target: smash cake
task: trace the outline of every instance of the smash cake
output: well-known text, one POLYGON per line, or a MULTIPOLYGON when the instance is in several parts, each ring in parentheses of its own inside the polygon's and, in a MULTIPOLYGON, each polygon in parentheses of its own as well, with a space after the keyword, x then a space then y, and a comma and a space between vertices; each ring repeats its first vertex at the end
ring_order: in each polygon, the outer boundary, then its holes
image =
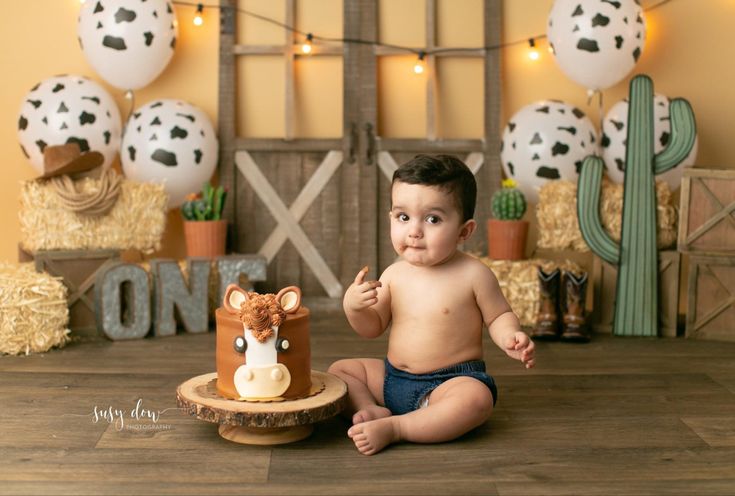
POLYGON ((225 398, 245 401, 292 400, 312 395, 309 310, 301 305, 301 290, 294 286, 287 287, 275 294, 260 294, 244 290, 232 283, 226 290, 223 300, 223 306, 216 310, 216 366, 217 374, 216 389, 219 395, 225 398))

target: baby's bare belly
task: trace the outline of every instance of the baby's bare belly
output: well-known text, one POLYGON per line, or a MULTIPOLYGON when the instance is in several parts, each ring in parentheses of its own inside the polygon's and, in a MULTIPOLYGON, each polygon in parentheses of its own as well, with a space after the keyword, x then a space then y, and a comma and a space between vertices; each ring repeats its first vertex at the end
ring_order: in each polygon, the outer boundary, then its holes
POLYGON ((393 366, 411 373, 420 374, 451 366, 463 362, 483 358, 481 329, 432 329, 427 326, 422 329, 413 327, 409 328, 392 326, 390 333, 388 351, 388 359, 393 366))

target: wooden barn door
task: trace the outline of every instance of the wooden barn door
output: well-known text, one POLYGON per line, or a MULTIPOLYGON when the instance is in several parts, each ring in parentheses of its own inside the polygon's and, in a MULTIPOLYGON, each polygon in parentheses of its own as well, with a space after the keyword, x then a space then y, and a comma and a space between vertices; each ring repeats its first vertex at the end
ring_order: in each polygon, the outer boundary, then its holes
MULTIPOLYGON (((500 50, 484 50, 481 46, 498 46, 500 42, 501 4, 500 0, 484 0, 476 2, 477 16, 482 19, 481 37, 475 50, 450 51, 438 38, 440 13, 457 5, 445 0, 440 8, 441 0, 425 0, 416 4, 421 11, 410 13, 410 20, 415 21, 423 19, 425 38, 420 46, 414 47, 418 52, 425 52, 423 74, 413 74, 413 65, 418 59, 418 55, 407 55, 405 50, 383 46, 366 45, 354 48, 359 54, 359 65, 356 69, 356 107, 359 117, 359 127, 364 138, 364 149, 360 159, 362 168, 375 169, 377 233, 377 274, 396 260, 389 236, 390 182, 395 168, 419 153, 452 154, 464 160, 475 174, 478 184, 478 202, 475 215, 479 230, 462 249, 480 254, 486 254, 487 237, 485 223, 490 211, 489 197, 501 180, 500 153, 500 50), (453 133, 441 122, 440 99, 447 96, 447 89, 441 86, 441 72, 452 70, 451 61, 480 66, 479 77, 484 80, 484 94, 477 98, 476 106, 483 122, 481 135, 473 138, 447 137, 453 133), (425 128, 410 137, 392 137, 387 114, 391 109, 391 94, 398 85, 424 86, 416 91, 424 94, 423 115, 415 117, 425 121, 425 128), (393 77, 389 71, 397 66, 402 70, 400 77, 393 77)), ((395 5, 371 0, 346 0, 355 11, 355 23, 351 26, 357 38, 376 39, 387 44, 379 30, 395 12, 391 10, 395 5)), ((473 8, 470 1, 465 7, 473 8)))
MULTIPOLYGON (((325 113, 342 103, 342 130, 327 138, 301 137, 295 128, 296 114, 299 110, 298 87, 301 36, 283 29, 283 43, 264 46, 239 42, 237 0, 222 0, 219 91, 220 181, 232 191, 224 215, 230 221, 229 244, 232 252, 264 254, 269 264, 265 290, 274 291, 288 285, 300 285, 305 295, 339 298, 362 266, 370 265, 373 278, 394 260, 387 229, 390 176, 396 165, 417 153, 455 153, 476 169, 480 189, 488 193, 499 183, 499 56, 497 50, 461 54, 484 59, 485 95, 484 104, 485 126, 483 139, 437 139, 435 113, 436 55, 427 56, 427 136, 413 139, 388 138, 380 136, 378 73, 381 57, 389 57, 397 53, 368 44, 315 43, 311 57, 338 57, 342 65, 342 93, 322 102, 325 113), (237 76, 243 72, 238 59, 257 56, 283 57, 283 136, 269 137, 238 137, 237 100, 244 90, 237 76)), ((345 0, 341 3, 343 24, 342 38, 377 40, 381 12, 378 0, 345 0)), ((486 46, 499 43, 500 0, 483 0, 486 46)), ((427 24, 426 50, 434 47, 436 0, 425 0, 427 24)), ((285 24, 296 25, 297 0, 279 0, 285 3, 285 24)), ((481 195, 476 216, 482 226, 489 210, 485 195, 481 195)), ((467 248, 484 252, 484 227, 467 248)))

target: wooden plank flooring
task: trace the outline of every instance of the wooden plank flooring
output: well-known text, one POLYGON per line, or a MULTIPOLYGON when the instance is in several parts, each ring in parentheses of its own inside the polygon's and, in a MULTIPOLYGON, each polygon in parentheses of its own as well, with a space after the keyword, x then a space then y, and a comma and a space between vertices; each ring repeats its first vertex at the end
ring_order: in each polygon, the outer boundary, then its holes
MULTIPOLYGON (((0 494, 272 494, 315 495, 347 494, 586 495, 735 495, 735 344, 681 339, 646 339, 597 336, 591 344, 538 343, 538 368, 527 372, 485 340, 485 359, 499 386, 499 401, 492 419, 484 426, 453 442, 436 445, 398 444, 371 458, 360 455, 346 436, 347 422, 339 417, 318 424, 313 435, 302 442, 276 447, 243 446, 219 438, 215 426, 187 416, 175 409, 175 386, 193 376, 214 371, 214 333, 124 342, 86 341, 42 355, 0 358, 0 494), (94 417, 94 408, 126 410, 122 424, 94 417), (140 399, 140 408, 163 412, 157 422, 129 418, 140 399)), ((336 359, 352 356, 383 357, 386 338, 370 341, 356 337, 338 312, 314 311, 312 321, 313 369, 324 370, 336 359)))

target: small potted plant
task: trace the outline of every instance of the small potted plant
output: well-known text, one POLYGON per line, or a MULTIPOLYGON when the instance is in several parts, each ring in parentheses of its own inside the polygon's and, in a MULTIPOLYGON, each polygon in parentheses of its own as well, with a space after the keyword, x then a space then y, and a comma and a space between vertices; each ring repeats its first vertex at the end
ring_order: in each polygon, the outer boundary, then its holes
POLYGON ((521 220, 526 210, 526 201, 522 192, 517 189, 515 181, 511 179, 505 179, 502 184, 502 188, 495 192, 491 200, 491 210, 494 218, 487 221, 488 241, 488 255, 490 259, 503 260, 520 260, 524 258, 528 227, 528 222, 521 220))
POLYGON ((213 257, 225 254, 227 221, 220 219, 227 192, 221 185, 215 188, 209 183, 204 183, 201 193, 188 195, 186 201, 181 205, 181 210, 184 221, 184 230, 188 257, 213 257))

